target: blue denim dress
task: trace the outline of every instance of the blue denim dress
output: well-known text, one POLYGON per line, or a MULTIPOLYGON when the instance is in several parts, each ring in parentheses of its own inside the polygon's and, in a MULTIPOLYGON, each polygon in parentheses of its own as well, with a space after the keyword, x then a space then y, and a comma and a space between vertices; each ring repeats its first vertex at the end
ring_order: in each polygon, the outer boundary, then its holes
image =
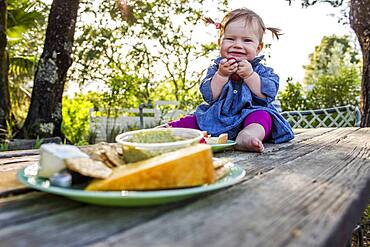
POLYGON ((194 113, 196 117, 200 129, 206 131, 213 136, 217 136, 223 133, 228 133, 230 139, 235 139, 238 133, 242 128, 243 120, 251 113, 257 110, 264 110, 270 113, 273 122, 270 141, 274 143, 280 143, 288 141, 294 138, 293 132, 289 124, 278 112, 272 104, 277 94, 279 85, 279 77, 275 74, 271 68, 267 67, 260 63, 263 58, 263 56, 254 59, 251 63, 254 71, 260 76, 261 82, 261 91, 267 98, 260 98, 253 94, 245 83, 229 80, 224 86, 219 97, 213 101, 211 87, 211 81, 217 70, 222 57, 215 58, 214 62, 209 68, 206 77, 201 81, 200 89, 202 96, 206 103, 199 105, 194 113))

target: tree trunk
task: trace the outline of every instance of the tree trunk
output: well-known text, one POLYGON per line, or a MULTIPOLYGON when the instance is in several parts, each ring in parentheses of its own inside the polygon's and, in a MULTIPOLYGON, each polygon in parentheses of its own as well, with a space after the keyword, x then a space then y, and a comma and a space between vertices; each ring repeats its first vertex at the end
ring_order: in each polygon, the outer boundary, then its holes
POLYGON ((7 37, 6 33, 7 25, 7 0, 0 0, 0 129, 6 129, 6 121, 10 120, 11 110, 11 106, 9 90, 8 71, 9 64, 8 63, 8 57, 6 48, 7 46, 7 37))
POLYGON ((358 38, 361 48, 363 56, 363 73, 362 77, 361 90, 360 107, 362 115, 361 120, 361 127, 370 127, 370 63, 369 58, 370 52, 370 4, 369 0, 350 0, 350 23, 352 28, 355 32, 358 38))
POLYGON ((61 131, 62 115, 62 98, 65 82, 67 72, 72 63, 71 53, 73 45, 75 26, 78 10, 79 0, 54 0, 52 4, 49 16, 43 53, 39 61, 35 75, 30 108, 24 125, 21 132, 17 137, 30 138, 40 138, 56 136, 64 137, 61 131))

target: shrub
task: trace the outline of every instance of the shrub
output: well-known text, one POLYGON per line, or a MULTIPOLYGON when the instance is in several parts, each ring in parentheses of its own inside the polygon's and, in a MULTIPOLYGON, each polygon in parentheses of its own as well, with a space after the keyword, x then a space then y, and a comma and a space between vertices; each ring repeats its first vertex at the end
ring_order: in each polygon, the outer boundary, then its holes
POLYGON ((88 143, 89 131, 89 122, 90 120, 89 111, 93 106, 93 104, 85 99, 83 96, 78 96, 73 99, 65 98, 63 100, 63 117, 62 130, 67 139, 76 145, 83 145, 88 143))

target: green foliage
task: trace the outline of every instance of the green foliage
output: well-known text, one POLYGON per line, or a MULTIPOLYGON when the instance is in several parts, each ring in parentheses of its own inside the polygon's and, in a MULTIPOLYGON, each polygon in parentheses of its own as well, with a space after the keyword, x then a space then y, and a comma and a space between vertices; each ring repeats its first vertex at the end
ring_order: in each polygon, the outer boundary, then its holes
POLYGON ((284 91, 283 91, 278 95, 278 99, 281 103, 281 107, 283 111, 288 111, 301 110, 305 108, 305 101, 306 103, 305 94, 302 85, 299 83, 293 83, 292 81, 288 81, 284 91))
POLYGON ((41 25, 45 24, 46 13, 42 11, 44 11, 47 7, 42 1, 36 0, 19 0, 15 1, 8 1, 8 11, 7 34, 8 38, 10 42, 18 41, 22 39, 24 33, 37 26, 41 26, 41 25))
POLYGON ((77 145, 87 144, 89 133, 89 111, 93 106, 93 104, 87 100, 82 96, 78 96, 73 99, 69 99, 65 97, 63 99, 63 104, 62 111, 63 117, 62 130, 68 140, 77 145))
POLYGON ((303 84, 309 88, 311 87, 318 81, 319 77, 324 76, 336 75, 339 70, 343 67, 347 67, 356 69, 360 71, 360 66, 359 51, 357 51, 352 47, 351 42, 349 36, 339 36, 334 35, 330 36, 324 36, 321 41, 319 45, 315 47, 314 53, 310 54, 310 64, 304 67, 305 69, 305 76, 303 84))
POLYGON ((40 0, 18 0, 16 1, 8 1, 8 14, 7 31, 9 62, 9 84, 12 107, 12 112, 15 117, 17 127, 20 128, 25 120, 30 101, 31 94, 29 86, 35 71, 37 58, 42 50, 44 39, 44 33, 46 26, 47 14, 50 7, 40 0))
POLYGON ((43 143, 43 139, 38 136, 35 141, 35 144, 33 146, 34 149, 39 149, 43 143))
POLYGON ((323 37, 320 45, 315 48, 315 52, 310 55, 310 64, 305 67, 305 75, 304 82, 305 88, 299 83, 294 84, 289 81, 285 89, 278 97, 281 102, 283 111, 288 111, 310 109, 328 108, 346 105, 352 105, 356 106, 359 104, 360 86, 361 81, 360 70, 360 61, 358 58, 359 54, 350 44, 349 36, 345 36, 339 37, 334 35, 323 37))
POLYGON ((101 92, 93 92, 91 91, 86 94, 82 96, 83 95, 79 95, 76 97, 84 97, 86 101, 92 103, 94 110, 98 110, 98 109, 103 107, 102 103, 101 103, 103 99, 103 96, 101 92))
POLYGON ((14 131, 13 131, 15 128, 14 123, 10 121, 6 121, 5 129, 0 128, 0 143, 5 143, 13 138, 14 134, 14 131))
POLYGON ((19 77, 20 75, 24 75, 31 76, 31 75, 34 71, 36 63, 36 59, 35 56, 28 56, 18 55, 20 56, 15 55, 9 59, 10 64, 9 65, 9 73, 13 78, 15 77, 19 77))
POLYGON ((136 83, 141 80, 135 75, 130 75, 123 71, 122 76, 117 76, 112 78, 106 82, 107 89, 108 90, 102 93, 102 101, 103 107, 107 109, 118 108, 127 108, 134 105, 139 102, 135 96, 140 93, 138 87, 139 83, 136 83))
POLYGON ((9 56, 9 74, 12 80, 19 81, 32 77, 35 69, 36 57, 40 52, 39 47, 43 47, 43 33, 46 26, 46 21, 48 9, 49 7, 39 0, 20 0, 18 1, 10 1, 8 7, 8 18, 7 33, 9 56))
MULTIPOLYGON (((334 7, 342 6, 344 2, 344 0, 302 0, 301 2, 302 6, 306 7, 317 4, 318 3, 328 3, 334 7)), ((296 0, 285 0, 290 4, 296 0)))
POLYGON ((88 144, 95 144, 96 142, 97 137, 97 133, 94 131, 90 129, 89 128, 87 140, 88 144))
POLYGON ((120 85, 125 88, 126 96, 130 95, 136 97, 138 104, 150 100, 176 100, 181 102, 181 106, 195 105, 199 98, 199 94, 193 94, 198 91, 197 86, 205 68, 194 66, 199 58, 210 60, 212 53, 217 47, 215 43, 203 43, 193 34, 197 27, 205 28, 200 17, 213 9, 226 7, 227 1, 218 0, 190 2, 179 0, 173 0, 169 2, 164 0, 148 1, 138 0, 140 1, 128 1, 128 5, 120 8, 111 1, 101 1, 97 9, 92 2, 82 2, 81 7, 81 15, 77 27, 75 46, 76 61, 69 76, 83 84, 89 80, 100 81, 108 84, 118 77, 130 77, 130 81, 122 80, 120 85), (212 9, 204 3, 212 1, 212 9), (91 21, 83 23, 82 20, 86 20, 87 15, 91 21))
POLYGON ((303 90, 302 84, 289 82, 284 90, 280 94, 278 98, 281 102, 283 112, 284 111, 288 111, 301 110, 314 109, 329 108, 339 106, 350 105, 357 106, 359 105, 360 85, 361 79, 357 69, 342 67, 337 73, 336 75, 323 75, 318 78, 318 80, 310 91, 303 90))
POLYGON ((348 68, 342 67, 337 73, 336 75, 323 75, 319 77, 312 90, 307 93, 308 108, 313 109, 327 108, 336 106, 351 105, 355 106, 359 105, 360 88, 360 76, 356 69, 352 68, 348 68))
POLYGON ((112 126, 109 128, 107 128, 106 133, 106 140, 108 143, 112 143, 115 142, 115 139, 117 135, 124 132, 124 129, 123 129, 118 126, 112 126))
POLYGON ((9 149, 9 144, 7 143, 0 143, 0 151, 8 151, 9 149))

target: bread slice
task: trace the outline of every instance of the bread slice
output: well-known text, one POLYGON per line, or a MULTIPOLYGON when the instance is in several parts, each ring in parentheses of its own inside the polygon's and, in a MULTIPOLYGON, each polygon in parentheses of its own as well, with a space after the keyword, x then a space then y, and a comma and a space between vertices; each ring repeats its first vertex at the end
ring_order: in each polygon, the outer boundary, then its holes
POLYGON ((211 146, 202 144, 197 144, 192 146, 177 150, 173 152, 167 153, 145 160, 119 167, 113 169, 112 175, 105 179, 94 179, 85 189, 91 191, 100 190, 149 190, 166 189, 187 187, 196 186, 213 183, 215 180, 215 174, 213 166, 211 146))
POLYGON ((215 176, 216 180, 219 180, 229 174, 230 170, 230 167, 225 165, 220 167, 216 169, 215 170, 215 176))
POLYGON ((220 135, 219 136, 217 140, 217 144, 226 144, 228 139, 228 134, 226 133, 224 133, 220 135))
POLYGON ((68 158, 70 159, 65 159, 65 164, 67 168, 71 170, 79 173, 82 175, 90 177, 99 178, 107 178, 112 172, 111 168, 107 167, 103 162, 94 160, 90 158, 68 158))

